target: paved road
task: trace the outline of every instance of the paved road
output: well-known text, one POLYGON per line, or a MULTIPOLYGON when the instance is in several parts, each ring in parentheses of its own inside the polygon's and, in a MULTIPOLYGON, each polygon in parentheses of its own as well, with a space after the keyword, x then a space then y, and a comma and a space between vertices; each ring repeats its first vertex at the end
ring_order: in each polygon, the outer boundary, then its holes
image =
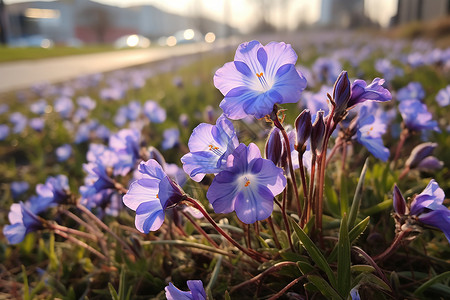
POLYGON ((162 60, 177 56, 181 56, 210 51, 211 49, 223 48, 236 43, 231 40, 224 40, 209 44, 204 43, 198 44, 189 44, 177 46, 169 48, 165 47, 160 48, 138 49, 127 50, 95 54, 79 55, 37 60, 29 60, 16 62, 0 63, 0 93, 6 92, 29 87, 34 84, 42 82, 59 82, 80 76, 94 73, 105 72, 162 60))

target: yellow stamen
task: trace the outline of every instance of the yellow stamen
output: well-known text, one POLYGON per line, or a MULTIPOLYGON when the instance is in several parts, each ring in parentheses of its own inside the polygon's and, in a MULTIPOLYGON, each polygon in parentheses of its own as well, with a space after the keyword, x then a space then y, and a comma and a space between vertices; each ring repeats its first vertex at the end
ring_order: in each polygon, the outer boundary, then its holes
POLYGON ((245 187, 248 187, 250 185, 250 181, 248 179, 246 183, 245 182, 245 187))
POLYGON ((256 76, 259 78, 263 76, 263 72, 259 73, 256 73, 256 76))

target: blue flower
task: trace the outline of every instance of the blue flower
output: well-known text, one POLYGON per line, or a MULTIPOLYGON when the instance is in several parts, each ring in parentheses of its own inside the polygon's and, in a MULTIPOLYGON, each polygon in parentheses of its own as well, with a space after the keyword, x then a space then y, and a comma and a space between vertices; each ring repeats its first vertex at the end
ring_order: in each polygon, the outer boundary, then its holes
POLYGON ((13 128, 13 133, 18 134, 22 132, 25 128, 27 124, 27 119, 24 115, 19 112, 15 112, 11 114, 9 118, 10 122, 13 123, 14 127, 13 128))
POLYGON ((188 280, 187 285, 190 291, 182 291, 177 288, 170 282, 168 286, 165 288, 165 292, 167 300, 207 300, 206 292, 205 291, 201 280, 188 280))
POLYGON ((73 102, 70 98, 66 97, 61 97, 57 99, 56 100, 54 106, 54 110, 59 113, 62 118, 67 118, 71 115, 74 108, 74 106, 73 102))
POLYGON ((170 128, 163 131, 163 139, 162 144, 161 146, 163 150, 167 150, 172 148, 178 145, 179 141, 180 133, 178 128, 170 128))
POLYGON ((448 106, 450 103, 450 85, 447 86, 447 87, 440 90, 436 96, 436 100, 439 106, 442 107, 448 106))
POLYGON ((389 157, 389 151, 384 145, 381 137, 386 131, 386 123, 380 118, 376 117, 376 108, 372 105, 363 105, 360 110, 357 121, 357 130, 356 137, 357 141, 366 147, 374 156, 383 161, 387 161, 389 157))
POLYGON ((214 84, 221 92, 225 96, 220 105, 224 112, 225 116, 231 119, 241 119, 249 115, 261 118, 272 112, 274 104, 295 103, 299 100, 301 93, 306 88, 306 79, 296 70, 295 65, 298 56, 289 44, 272 42, 265 46, 261 45, 258 41, 251 41, 240 45, 237 50, 235 55, 234 62, 227 63, 215 73, 214 80, 214 84))
POLYGON ((12 194, 13 198, 16 198, 26 192, 29 188, 29 183, 25 181, 16 181, 11 183, 10 187, 12 194))
POLYGON ((444 191, 441 189, 436 181, 432 179, 425 189, 419 194, 415 196, 411 204, 410 211, 410 215, 416 215, 421 222, 427 225, 439 228, 442 232, 443 231, 450 244, 450 210, 442 204, 445 197, 444 191))
POLYGON ((38 197, 31 202, 31 210, 36 213, 39 213, 45 210, 49 207, 55 206, 62 203, 68 199, 70 190, 67 176, 63 175, 58 175, 54 177, 48 177, 45 184, 39 184, 36 186, 36 190, 38 197))
POLYGON ((394 188, 394 208, 397 214, 401 216, 406 214, 409 216, 414 216, 414 219, 418 219, 422 223, 439 229, 443 232, 450 244, 450 211, 443 203, 445 196, 444 191, 441 189, 436 181, 432 179, 424 190, 420 194, 415 195, 409 209, 406 206, 405 200, 396 186, 394 188))
POLYGON ((144 107, 144 113, 151 122, 156 123, 161 123, 165 121, 166 119, 166 110, 163 108, 156 102, 152 100, 149 100, 145 102, 144 107))
POLYGON ((4 236, 5 236, 10 244, 17 244, 23 241, 27 233, 41 229, 43 227, 36 214, 32 209, 28 203, 24 204, 23 202, 12 204, 8 217, 9 221, 11 225, 4 226, 3 231, 4 236))
POLYGON ((72 152, 72 148, 70 144, 65 144, 59 147, 55 150, 58 161, 61 162, 65 161, 71 156, 72 152))
POLYGON ((413 100, 406 100, 402 101, 399 105, 399 109, 404 122, 407 128, 414 131, 427 130, 432 130, 440 132, 440 130, 436 121, 432 120, 432 115, 427 109, 426 105, 417 100, 411 99, 413 100))
POLYGON ((232 153, 239 143, 232 123, 223 116, 217 118, 216 125, 202 123, 195 128, 189 140, 188 145, 190 152, 181 158, 185 172, 195 181, 200 182, 206 174, 217 174, 226 167, 226 160, 229 154, 232 153))
POLYGON ((8 137, 10 133, 10 129, 8 125, 4 124, 0 124, 0 141, 4 140, 8 137))
POLYGON ((351 92, 351 97, 347 105, 347 109, 350 109, 357 104, 364 102, 368 100, 382 102, 388 101, 392 99, 391 93, 381 85, 385 83, 384 79, 376 78, 368 86, 364 80, 355 80, 352 85, 351 92))
POLYGON ((419 100, 423 100, 425 97, 425 92, 422 86, 419 82, 410 82, 408 85, 400 89, 397 94, 397 99, 400 101, 414 99, 419 100))
POLYGON ((128 191, 123 197, 123 203, 128 207, 136 212, 135 227, 141 232, 146 233, 158 230, 161 226, 164 220, 165 214, 165 209, 176 204, 181 201, 184 194, 180 187, 170 179, 156 160, 151 159, 146 162, 141 162, 138 169, 141 177, 135 181, 131 183, 128 191))
POLYGON ((40 118, 31 118, 29 122, 29 126, 36 131, 40 132, 44 129, 45 123, 44 119, 40 118))
POLYGON ((212 183, 207 193, 207 198, 212 205, 216 213, 227 213, 235 211, 239 219, 246 224, 250 224, 260 220, 263 220, 270 216, 273 210, 273 197, 282 192, 286 184, 286 179, 281 168, 276 167, 272 161, 262 158, 259 149, 255 144, 251 143, 248 147, 241 143, 228 157, 226 169, 217 174, 212 183))
POLYGON ((314 63, 312 67, 313 72, 316 77, 322 82, 326 82, 328 84, 333 84, 336 80, 341 72, 342 68, 342 64, 337 60, 333 58, 323 57, 319 57, 314 63))

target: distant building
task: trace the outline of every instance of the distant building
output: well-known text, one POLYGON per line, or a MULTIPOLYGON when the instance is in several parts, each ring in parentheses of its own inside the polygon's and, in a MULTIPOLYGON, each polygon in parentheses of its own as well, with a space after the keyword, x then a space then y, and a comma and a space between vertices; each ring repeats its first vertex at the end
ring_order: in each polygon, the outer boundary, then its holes
POLYGON ((392 20, 392 25, 398 25, 407 23, 415 21, 427 21, 439 18, 444 17, 450 14, 450 0, 398 0, 398 7, 397 14, 392 20))
POLYGON ((368 18, 364 14, 364 0, 321 0, 321 11, 319 19, 316 25, 323 27, 344 28, 349 28, 359 26, 368 23, 368 18))
POLYGON ((121 36, 129 34, 141 34, 151 39, 172 35, 177 31, 200 25, 203 28, 196 28, 204 34, 211 31, 220 37, 220 33, 229 32, 235 32, 236 30, 225 24, 203 18, 199 19, 168 13, 150 5, 145 5, 122 8, 106 5, 88 0, 60 0, 62 1, 46 2, 41 1, 18 3, 6 6, 8 16, 9 30, 8 34, 9 38, 15 38, 37 34, 42 35, 58 43, 64 43, 68 41, 77 39, 85 43, 111 43, 121 36))

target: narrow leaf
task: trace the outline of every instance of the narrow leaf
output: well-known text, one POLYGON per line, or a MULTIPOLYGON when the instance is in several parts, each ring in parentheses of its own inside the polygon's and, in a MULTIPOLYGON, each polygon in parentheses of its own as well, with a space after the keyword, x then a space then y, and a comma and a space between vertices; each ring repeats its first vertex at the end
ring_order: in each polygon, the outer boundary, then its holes
POLYGON ((423 284, 414 291, 415 296, 416 295, 420 295, 421 294, 428 288, 434 284, 438 282, 447 278, 450 278, 450 271, 448 271, 443 273, 442 273, 432 278, 423 284))
POLYGON ((354 273, 373 273, 375 270, 376 269, 371 266, 367 265, 352 265, 351 268, 351 272, 354 273))
POLYGON ((348 214, 348 208, 349 210, 348 203, 348 197, 349 199, 348 190, 348 182, 347 178, 348 174, 343 173, 341 176, 340 195, 340 208, 342 218, 344 214, 344 213, 348 214))
POLYGON ((353 228, 354 224, 355 224, 358 213, 359 210, 362 197, 362 191, 367 170, 368 166, 368 158, 367 158, 362 169, 359 180, 357 185, 349 215, 348 222, 349 229, 353 228))
POLYGON ((347 216, 344 212, 344 216, 342 220, 339 233, 338 248, 337 276, 337 283, 338 281, 337 289, 340 295, 345 298, 349 294, 350 290, 350 272, 351 262, 350 243, 348 231, 347 216))
POLYGON ((309 275, 311 276, 307 276, 308 280, 317 287, 318 290, 328 299, 335 299, 342 300, 343 298, 322 278, 318 276, 314 275, 309 275))
POLYGON ((318 248, 297 223, 293 220, 291 220, 292 225, 297 235, 303 246, 317 266, 325 272, 332 286, 335 287, 337 283, 336 282, 336 278, 331 268, 327 262, 325 258, 318 248))
MULTIPOLYGON (((350 229, 349 236, 350 244, 351 244, 364 232, 368 225, 371 217, 367 217, 359 223, 351 230, 350 229)), ((327 260, 329 263, 334 261, 337 257, 337 255, 338 245, 336 244, 329 256, 327 260)))
POLYGON ((108 283, 108 288, 111 296, 113 300, 119 300, 118 294, 117 293, 115 289, 111 283, 108 283))

